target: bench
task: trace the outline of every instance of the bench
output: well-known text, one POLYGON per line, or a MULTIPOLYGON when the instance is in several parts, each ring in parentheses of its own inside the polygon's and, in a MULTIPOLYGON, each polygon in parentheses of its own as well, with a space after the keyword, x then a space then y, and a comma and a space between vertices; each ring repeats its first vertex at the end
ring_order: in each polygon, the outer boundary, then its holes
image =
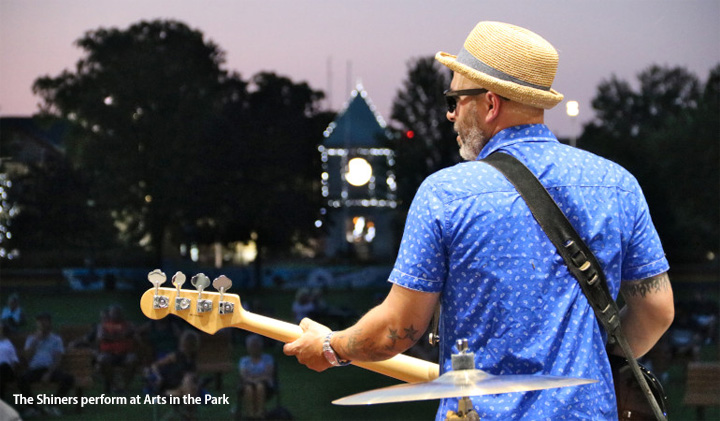
POLYGON ((231 336, 229 331, 220 331, 213 335, 209 335, 205 334, 201 335, 200 344, 196 364, 198 373, 209 373, 214 375, 215 379, 215 387, 217 391, 221 391, 223 384, 223 374, 234 371, 235 365, 232 360, 232 345, 231 336))
POLYGON ((683 404, 687 406, 696 406, 696 419, 700 420, 704 419, 704 411, 706 407, 715 406, 720 406, 720 362, 690 362, 687 367, 687 376, 685 392, 683 404))

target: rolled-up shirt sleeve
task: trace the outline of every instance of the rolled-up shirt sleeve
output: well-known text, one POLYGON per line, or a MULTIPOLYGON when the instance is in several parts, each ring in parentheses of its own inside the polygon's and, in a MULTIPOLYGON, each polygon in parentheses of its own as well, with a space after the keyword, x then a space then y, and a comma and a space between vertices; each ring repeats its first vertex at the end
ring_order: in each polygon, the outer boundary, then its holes
POLYGON ((447 251, 443 241, 444 223, 443 203, 436 193, 430 181, 426 180, 419 189, 411 205, 406 222, 400 249, 393 269, 389 277, 389 281, 403 287, 424 292, 440 292, 447 275, 447 251))

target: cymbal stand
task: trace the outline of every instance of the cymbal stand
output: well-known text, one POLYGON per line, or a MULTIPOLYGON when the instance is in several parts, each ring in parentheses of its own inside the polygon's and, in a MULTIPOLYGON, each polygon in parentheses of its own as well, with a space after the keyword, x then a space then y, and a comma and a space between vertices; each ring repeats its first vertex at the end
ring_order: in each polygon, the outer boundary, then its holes
MULTIPOLYGON (((451 356, 451 362, 453 371, 464 370, 471 370, 475 368, 474 359, 476 355, 472 352, 468 351, 468 340, 463 338, 456 341, 458 353, 451 356)), ((448 410, 446 417, 446 421, 479 421, 479 415, 474 409, 470 398, 466 396, 460 399, 458 403, 458 409, 457 413, 448 410)))

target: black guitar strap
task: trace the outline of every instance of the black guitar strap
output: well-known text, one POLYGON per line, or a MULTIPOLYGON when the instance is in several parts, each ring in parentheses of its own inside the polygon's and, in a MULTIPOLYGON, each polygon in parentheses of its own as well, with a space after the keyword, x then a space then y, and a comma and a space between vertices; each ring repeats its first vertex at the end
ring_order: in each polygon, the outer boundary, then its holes
POLYGON ((594 311, 595 315, 610 337, 613 337, 622 350, 658 421, 667 420, 640 370, 620 326, 619 310, 609 291, 604 273, 598 261, 547 191, 531 171, 517 159, 505 153, 494 153, 481 160, 497 169, 512 183, 523 198, 538 222, 565 261, 571 273, 575 276, 594 311))

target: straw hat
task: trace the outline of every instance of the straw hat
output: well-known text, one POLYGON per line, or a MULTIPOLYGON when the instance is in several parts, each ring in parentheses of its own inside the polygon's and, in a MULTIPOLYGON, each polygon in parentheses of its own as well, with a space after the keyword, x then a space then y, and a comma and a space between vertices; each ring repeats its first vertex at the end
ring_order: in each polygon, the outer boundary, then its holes
POLYGON ((497 22, 479 22, 468 36, 458 56, 439 51, 434 58, 454 71, 475 82, 482 87, 512 100, 540 108, 549 109, 555 106, 563 99, 563 95, 551 89, 558 65, 558 54, 554 47, 542 37, 526 29, 514 25, 497 22))

